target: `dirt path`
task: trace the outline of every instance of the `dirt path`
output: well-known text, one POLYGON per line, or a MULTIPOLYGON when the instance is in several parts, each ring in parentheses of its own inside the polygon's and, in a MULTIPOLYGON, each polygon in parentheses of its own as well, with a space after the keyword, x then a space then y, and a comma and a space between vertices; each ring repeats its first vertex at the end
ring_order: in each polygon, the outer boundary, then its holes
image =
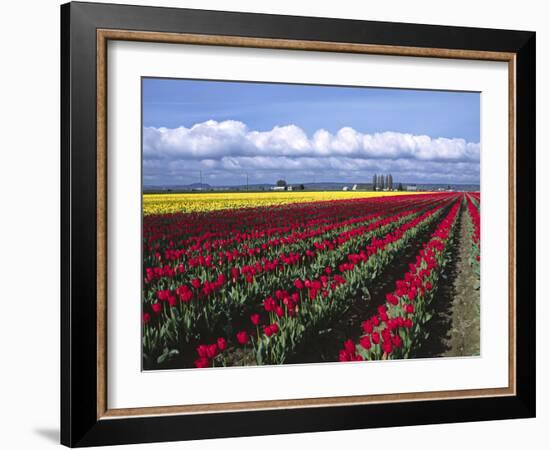
POLYGON ((479 355, 480 349, 480 309, 479 280, 469 263, 469 256, 468 252, 470 243, 467 227, 467 211, 464 204, 459 217, 458 229, 450 255, 451 260, 443 272, 438 293, 434 299, 435 315, 427 326, 429 332, 429 336, 414 353, 414 357, 450 357, 479 355))

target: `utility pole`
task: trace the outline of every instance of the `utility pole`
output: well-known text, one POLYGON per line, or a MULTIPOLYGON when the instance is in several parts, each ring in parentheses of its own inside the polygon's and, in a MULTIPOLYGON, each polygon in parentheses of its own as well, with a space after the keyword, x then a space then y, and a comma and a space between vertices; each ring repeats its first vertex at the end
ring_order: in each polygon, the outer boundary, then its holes
POLYGON ((246 190, 248 193, 249 189, 249 183, 248 172, 246 172, 246 190))
POLYGON ((202 190, 203 185, 202 180, 202 170, 199 171, 200 177, 200 189, 202 190))

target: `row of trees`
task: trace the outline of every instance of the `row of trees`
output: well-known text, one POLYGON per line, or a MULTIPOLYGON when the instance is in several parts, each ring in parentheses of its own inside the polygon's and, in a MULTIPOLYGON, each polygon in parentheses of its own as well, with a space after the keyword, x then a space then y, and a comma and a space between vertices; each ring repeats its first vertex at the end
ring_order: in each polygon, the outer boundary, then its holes
POLYGON ((391 174, 382 175, 384 174, 373 174, 373 180, 372 185, 374 191, 379 190, 390 190, 397 189, 399 192, 404 190, 402 183, 398 183, 398 185, 394 187, 393 178, 391 174))
POLYGON ((387 175, 379 174, 374 174, 373 177, 373 190, 385 190, 383 189, 392 190, 393 188, 393 178, 391 174, 385 174, 387 175))

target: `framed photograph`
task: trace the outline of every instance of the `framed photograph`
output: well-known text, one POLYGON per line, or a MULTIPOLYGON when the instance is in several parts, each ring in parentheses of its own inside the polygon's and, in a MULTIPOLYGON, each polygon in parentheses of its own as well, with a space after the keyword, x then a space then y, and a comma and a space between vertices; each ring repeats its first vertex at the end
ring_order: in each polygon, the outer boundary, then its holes
POLYGON ((61 441, 70 447, 535 417, 535 32, 69 2, 61 7, 62 339, 61 441))

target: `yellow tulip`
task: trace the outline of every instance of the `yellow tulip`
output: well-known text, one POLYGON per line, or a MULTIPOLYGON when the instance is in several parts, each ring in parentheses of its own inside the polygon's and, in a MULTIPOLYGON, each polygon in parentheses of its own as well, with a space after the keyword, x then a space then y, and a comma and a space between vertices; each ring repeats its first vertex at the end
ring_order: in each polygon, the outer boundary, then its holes
POLYGON ((184 212, 203 212, 216 210, 255 207, 264 207, 297 203, 347 199, 415 194, 420 192, 379 192, 357 191, 333 191, 285 192, 247 192, 225 193, 215 192, 187 193, 143 194, 143 211, 144 215, 184 212))

